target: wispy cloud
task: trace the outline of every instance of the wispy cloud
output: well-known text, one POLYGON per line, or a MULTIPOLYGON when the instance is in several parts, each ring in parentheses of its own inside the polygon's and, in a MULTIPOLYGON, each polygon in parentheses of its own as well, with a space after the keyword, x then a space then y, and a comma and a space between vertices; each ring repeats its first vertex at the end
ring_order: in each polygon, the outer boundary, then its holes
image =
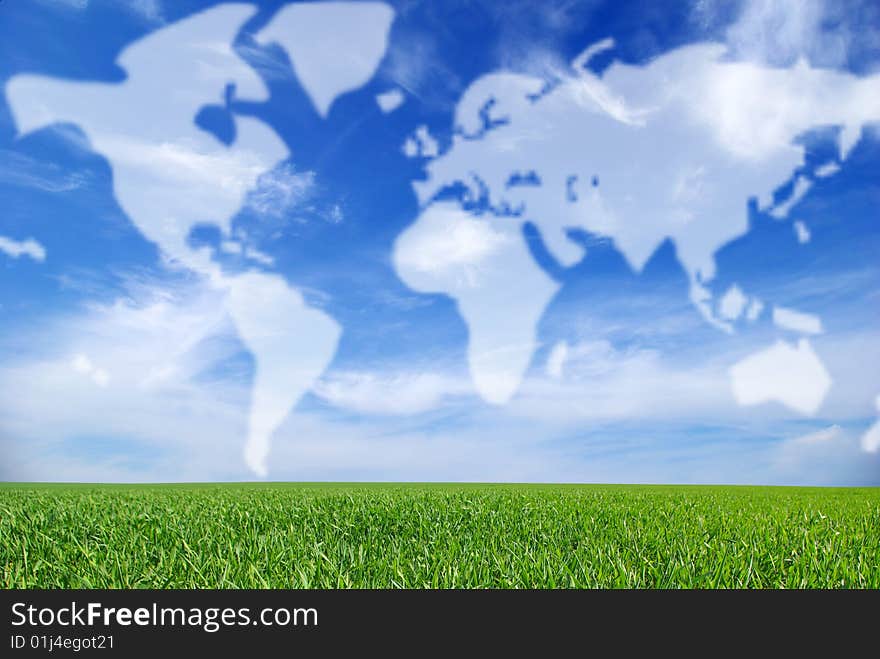
MULTIPOLYGON (((543 423, 548 428, 574 428, 606 423, 626 423, 635 419, 642 423, 698 423, 708 418, 720 423, 740 424, 745 420, 780 423, 805 418, 796 406, 786 407, 777 401, 797 398, 804 384, 784 369, 764 373, 760 385, 775 394, 759 405, 740 406, 730 369, 744 358, 774 346, 766 334, 725 343, 719 340, 699 351, 686 344, 693 328, 665 312, 655 311, 657 321, 639 333, 628 328, 628 320, 618 315, 605 318, 603 308, 594 305, 581 329, 582 337, 539 346, 538 354, 546 361, 536 361, 509 403, 501 409, 508 417, 543 423), (606 337, 639 336, 639 340, 618 344, 606 337)), ((330 405, 363 414, 402 415, 455 408, 465 403, 479 408, 474 385, 464 368, 456 371, 447 358, 440 356, 415 368, 399 364, 329 373, 315 386, 315 392, 330 405)), ((808 411, 841 424, 873 414, 873 392, 880 389, 880 379, 859 365, 876 355, 877 333, 869 331, 822 336, 809 351, 833 377, 834 385, 826 397, 808 411)))
POLYGON ((39 0, 44 4, 64 9, 75 10, 84 10, 89 6, 90 0, 39 0))
MULTIPOLYGON (((559 378, 550 381, 536 374, 505 410, 490 409, 480 403, 466 374, 431 367, 329 372, 314 389, 320 400, 356 416, 328 413, 322 408, 293 413, 274 435, 270 477, 282 479, 391 479, 444 480, 813 483, 876 483, 878 462, 859 448, 858 431, 843 422, 820 421, 798 432, 788 429, 789 417, 779 413, 749 412, 747 424, 731 411, 720 368, 708 365, 697 373, 668 364, 654 351, 615 348, 606 342, 585 341, 570 346, 559 378), (719 427, 714 436, 703 437, 710 416, 719 427), (764 441, 743 441, 761 435, 764 441)), ((30 351, 0 366, 0 388, 16 393, 0 402, 2 478, 134 481, 248 479, 239 458, 246 425, 251 367, 213 292, 197 283, 161 284, 140 279, 133 282, 128 295, 108 304, 90 306, 81 313, 60 317, 31 338, 30 351), (104 386, 93 379, 99 368, 107 374, 104 386), (98 444, 83 438, 107 438, 98 444)))
POLYGON ((158 0, 117 0, 117 3, 125 8, 132 13, 141 17, 146 21, 157 24, 165 23, 165 18, 162 3, 158 0))
POLYGON ((497 252, 510 242, 519 238, 494 227, 490 221, 477 219, 443 207, 435 212, 436 221, 423 229, 412 233, 406 244, 406 249, 399 249, 396 257, 398 267, 416 272, 463 278, 469 286, 474 286, 480 270, 497 252))
POLYGON ((114 164, 120 164, 134 168, 144 176, 168 186, 173 186, 182 197, 196 189, 201 193, 207 188, 211 188, 213 194, 232 199, 239 200, 250 188, 253 181, 270 167, 261 154, 244 149, 236 150, 216 149, 212 152, 206 152, 185 140, 154 142, 121 135, 108 135, 102 137, 102 146, 115 155, 114 164))
POLYGON ((163 24, 165 20, 162 4, 159 0, 97 0, 43 0, 39 1, 45 4, 58 8, 76 11, 84 11, 94 4, 109 5, 120 9, 143 21, 155 24, 163 24))
MULTIPOLYGON (((398 25, 395 32, 395 37, 390 43, 386 57, 379 73, 384 79, 397 85, 424 104, 430 107, 448 107, 463 86, 460 76, 447 65, 442 54, 442 47, 438 42, 437 35, 442 34, 442 30, 407 30, 398 25)), ((406 14, 405 7, 400 13, 406 14)))
POLYGON ((863 433, 861 440, 861 445, 864 451, 871 453, 880 453, 880 394, 875 398, 875 404, 878 415, 878 419, 863 433))
MULTIPOLYGON (((227 442, 228 464, 240 463, 241 439, 244 435, 248 395, 247 376, 236 363, 241 347, 214 291, 195 281, 175 285, 135 282, 129 294, 107 304, 93 304, 78 313, 59 315, 28 337, 27 346, 13 359, 7 359, 0 371, 3 390, 17 394, 0 399, 0 422, 7 446, 3 454, 5 459, 34 450, 51 464, 57 447, 71 437, 116 437, 121 445, 135 438, 152 446, 158 454, 166 450, 190 455, 196 461, 216 450, 219 443, 227 442)), ((34 463, 28 469, 55 480, 72 471, 68 467, 55 474, 34 463)), ((81 468, 84 475, 101 462, 101 455, 93 455, 93 465, 81 468)))
MULTIPOLYGON (((856 0, 844 3, 825 0, 748 0, 743 3, 735 21, 726 30, 726 39, 734 57, 776 65, 790 65, 803 56, 816 66, 829 67, 845 66, 880 44, 880 9, 871 0, 856 0)), ((718 24, 718 16, 725 16, 731 5, 721 0, 697 0, 694 4, 694 13, 698 23, 709 25, 718 24)))
POLYGON ((317 382, 314 388, 315 394, 336 407, 365 414, 411 415, 435 409, 452 397, 473 395, 473 386, 464 378, 437 373, 416 371, 380 372, 359 371, 329 374, 317 382))
POLYGON ((64 169, 57 164, 41 159, 33 158, 18 151, 7 149, 0 149, 0 185, 4 185, 29 188, 46 192, 56 193, 72 191, 90 184, 91 178, 89 171, 72 171, 64 169))
POLYGON ((41 262, 45 260, 46 256, 46 250, 40 243, 31 238, 21 241, 16 240, 0 235, 0 251, 13 258, 17 258, 26 256, 36 261, 41 262))
POLYGON ((770 469, 776 474, 777 482, 792 484, 834 485, 840 483, 841 474, 846 474, 848 484, 861 485, 876 485, 880 480, 880 455, 872 455, 865 453, 859 443, 859 433, 856 429, 835 424, 784 440, 773 450, 770 469))
POLYGON ((87 355, 80 353, 75 356, 70 363, 75 372, 88 376, 97 386, 105 387, 110 383, 110 375, 103 369, 93 364, 91 360, 87 355))
POLYGON ((313 199, 316 193, 315 173, 311 171, 297 171, 291 164, 285 164, 261 175, 257 180, 256 188, 248 194, 246 202, 247 207, 260 215, 272 217, 283 217, 313 199))

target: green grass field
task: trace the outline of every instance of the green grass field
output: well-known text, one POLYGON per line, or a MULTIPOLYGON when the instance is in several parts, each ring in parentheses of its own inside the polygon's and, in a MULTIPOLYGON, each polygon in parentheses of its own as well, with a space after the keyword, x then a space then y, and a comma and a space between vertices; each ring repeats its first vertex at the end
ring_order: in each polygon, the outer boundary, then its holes
POLYGON ((237 484, 132 486, 0 484, 0 581, 3 587, 314 588, 539 587, 691 587, 880 588, 880 489, 845 489, 682 486, 381 484, 237 484))

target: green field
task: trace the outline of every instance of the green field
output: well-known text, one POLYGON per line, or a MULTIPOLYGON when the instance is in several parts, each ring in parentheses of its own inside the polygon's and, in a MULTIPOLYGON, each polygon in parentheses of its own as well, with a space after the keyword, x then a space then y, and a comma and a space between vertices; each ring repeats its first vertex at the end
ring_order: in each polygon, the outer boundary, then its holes
POLYGON ((3 587, 236 588, 430 588, 691 587, 880 588, 880 490, 696 486, 380 484, 267 484, 122 486, 0 484, 0 583, 3 587))

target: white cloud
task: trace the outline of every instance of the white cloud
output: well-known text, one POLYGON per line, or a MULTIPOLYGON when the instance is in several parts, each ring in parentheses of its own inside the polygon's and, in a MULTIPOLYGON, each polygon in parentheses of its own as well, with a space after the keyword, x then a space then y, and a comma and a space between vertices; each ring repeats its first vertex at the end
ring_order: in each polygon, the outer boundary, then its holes
MULTIPOLYGON (((203 479, 212 469, 196 466, 222 450, 218 460, 241 479, 236 463, 241 459, 241 437, 248 436, 245 453, 250 469, 265 475, 269 437, 332 357, 339 330, 324 314, 304 306, 298 294, 270 275, 250 273, 232 281, 231 301, 203 279, 171 288, 158 285, 135 286, 114 303, 90 305, 83 313, 58 317, 29 339, 26 353, 0 367, 0 387, 7 392, 15 385, 17 396, 0 399, 3 428, 18 442, 66 442, 72 437, 119 437, 121 442, 137 440, 149 444, 148 456, 180 452, 195 466, 188 469, 164 464, 168 474, 192 473, 203 479), (234 362, 245 346, 255 355, 253 379, 234 362), (82 387, 82 377, 89 378, 97 387, 82 387)), ((32 464, 30 468, 45 474, 47 467, 32 464)))
MULTIPOLYGON (((129 13, 145 21, 152 23, 164 23, 164 17, 162 7, 160 0, 111 0, 112 4, 129 13)), ((82 11, 87 9, 91 5, 91 0, 40 0, 41 2, 77 11, 82 11)))
MULTIPOLYGON (((310 413, 291 416, 279 430, 273 448, 272 479, 294 481, 387 481, 736 483, 822 485, 877 485, 880 465, 874 455, 863 453, 849 434, 792 452, 769 437, 767 442, 741 442, 734 432, 729 441, 670 443, 670 436, 658 436, 657 425, 625 429, 606 425, 572 438, 549 431, 542 424, 519 418, 512 421, 492 415, 461 427, 459 418, 451 429, 423 428, 405 420, 395 424, 387 418, 330 420, 310 413)), ((9 445, 7 432, 0 436, 0 479, 102 482, 134 482, 244 480, 250 476, 238 464, 234 434, 239 429, 241 408, 227 401, 213 400, 209 407, 185 394, 185 404, 149 410, 175 425, 178 437, 176 443, 154 434, 149 416, 143 416, 144 433, 119 438, 119 453, 110 456, 71 454, 69 442, 26 435, 30 441, 9 445), (146 460, 131 459, 125 452, 130 449, 151 452, 146 460)), ((687 437, 687 426, 675 431, 679 437, 687 437)))
MULTIPOLYGON (((620 333, 620 326, 616 323, 584 326, 583 339, 565 341, 565 357, 557 377, 555 367, 562 351, 551 349, 545 375, 532 371, 505 409, 512 417, 539 419, 552 426, 584 427, 584 423, 626 422, 635 418, 647 424, 689 420, 700 424, 711 418, 715 423, 776 422, 812 415, 813 405, 820 404, 823 417, 843 423, 864 417, 874 400, 866 395, 880 386, 880 375, 863 365, 877 361, 877 332, 846 336, 824 337, 820 358, 815 352, 785 345, 786 350, 764 351, 780 359, 752 359, 763 352, 749 353, 732 344, 727 351, 715 346, 699 356, 692 354, 686 357, 636 346, 622 348, 601 337, 620 333), (731 369, 739 376, 752 375, 758 387, 745 393, 733 388, 731 369), (754 408, 758 403, 772 400, 784 403, 754 408), (835 373, 835 387, 829 390, 830 373, 835 373), (736 403, 749 405, 745 410, 736 403)), ((736 385, 747 391, 752 384, 743 376, 736 385)))
POLYGON ((779 340, 772 346, 748 356, 731 367, 730 377, 734 395, 741 406, 754 405, 775 401, 805 415, 813 415, 819 410, 831 385, 831 379, 826 368, 807 339, 801 339, 796 347, 779 340))
POLYGON ((71 361, 71 365, 74 371, 88 377, 97 385, 101 387, 106 387, 110 381, 110 376, 108 372, 102 368, 95 366, 91 359, 86 354, 78 353, 71 361))
POLYGON ((740 317, 748 301, 748 299, 737 285, 733 284, 720 300, 720 313, 725 319, 734 320, 740 317))
POLYGON ((419 154, 419 146, 416 140, 412 137, 408 137, 405 141, 402 150, 405 156, 409 158, 416 158, 419 154))
POLYGON ((248 258, 261 264, 270 267, 275 266, 275 259, 269 255, 249 245, 245 250, 245 254, 248 258))
MULTIPOLYGON (((448 371, 448 360, 395 370, 330 372, 316 384, 315 393, 330 404, 358 415, 320 415, 300 410, 286 418, 273 435, 269 476, 291 480, 350 479, 553 481, 755 482, 856 483, 876 481, 877 465, 858 446, 858 438, 789 450, 787 460, 774 453, 773 433, 758 431, 767 443, 738 441, 749 434, 742 424, 768 424, 791 418, 783 408, 737 412, 724 376, 731 355, 712 355, 683 364, 670 363, 653 350, 615 349, 608 341, 571 341, 560 379, 533 376, 504 410, 479 405, 467 374, 448 371), (703 425, 708 417, 727 428, 725 446, 689 438, 688 422, 703 425), (669 438, 670 426, 682 441, 687 438, 686 447, 669 438), (632 433, 644 438, 633 444, 632 433)), ((243 480, 252 476, 241 466, 241 438, 247 431, 250 367, 240 362, 241 348, 215 289, 196 283, 171 287, 142 284, 116 303, 90 306, 85 313, 60 317, 29 339, 29 351, 0 366, 0 390, 17 392, 15 397, 0 398, 2 478, 89 481, 243 480), (66 454, 77 438, 98 436, 120 442, 117 454, 106 458, 99 453, 66 454), (78 354, 93 371, 96 361, 113 375, 112 386, 82 386, 83 375, 71 368, 78 354)), ((878 381, 865 372, 866 346, 877 345, 875 335, 857 342, 826 347, 832 358, 848 353, 862 379, 852 386, 876 391, 878 381)), ((863 416, 862 403, 836 413, 863 416)), ((843 389, 840 400, 848 405, 858 397, 843 389)))
POLYGON ((104 369, 98 368, 93 371, 92 376, 93 381, 99 386, 104 387, 108 385, 110 381, 110 376, 104 369))
POLYGON ((519 238, 494 227, 491 219, 472 216, 454 207, 437 206, 428 219, 424 220, 418 230, 410 232, 404 245, 399 248, 396 259, 400 267, 422 273, 450 273, 468 286, 475 286, 479 278, 479 271, 510 241, 519 238))
MULTIPOLYGON (((503 408, 506 418, 545 424, 545 433, 561 428, 586 428, 585 423, 627 422, 635 417, 646 423, 686 419, 697 421, 708 416, 718 422, 733 422, 743 415, 734 404, 726 377, 726 366, 732 361, 730 356, 718 355, 702 360, 699 368, 690 362, 683 364, 667 361, 657 351, 632 348, 618 351, 607 339, 556 343, 542 374, 536 373, 525 380, 514 398, 503 408)), ((449 371, 443 362, 423 364, 418 370, 404 368, 327 373, 315 386, 314 393, 336 407, 360 413, 386 415, 409 415, 436 410, 449 410, 455 400, 466 400, 478 391, 466 374, 449 371)), ((781 410, 762 412, 761 418, 788 418, 791 413, 781 410)), ((750 418, 759 418, 755 412, 749 412, 750 418)))
POLYGON ((166 190, 179 190, 183 194, 189 193, 188 206, 199 212, 201 208, 210 207, 213 202, 207 196, 208 188, 214 199, 221 199, 238 203, 272 165, 262 154, 245 149, 229 150, 222 147, 206 150, 197 146, 185 138, 174 141, 157 141, 142 140, 130 135, 104 135, 100 140, 99 150, 114 155, 112 163, 117 167, 122 166, 137 171, 141 180, 146 184, 166 190))
POLYGON ((85 374, 89 374, 94 370, 94 366, 88 356, 81 353, 78 354, 72 359, 71 364, 74 370, 79 373, 85 374))
POLYGON ((313 197, 316 192, 315 173, 311 171, 297 171, 291 164, 286 164, 271 171, 261 174, 257 180, 256 187, 247 195, 246 206, 261 215, 272 217, 284 217, 299 206, 313 197))
POLYGON ((805 244, 809 242, 811 238, 811 233, 809 229, 804 222, 800 221, 796 221, 793 225, 797 240, 801 244, 805 244))
POLYGON ((821 178, 827 178, 835 174, 840 171, 840 167, 837 163, 832 161, 824 164, 819 167, 815 169, 814 173, 816 177, 821 178))
MULTIPOLYGON (((418 100, 422 106, 448 110, 450 95, 457 95, 461 88, 461 82, 457 74, 447 63, 443 48, 438 42, 439 30, 413 28, 413 23, 397 23, 395 27, 394 40, 390 42, 387 54, 382 63, 380 76, 385 80, 404 90, 406 94, 418 100)), ((405 14, 406 9, 398 6, 398 10, 405 14)))
POLYGON ((551 378, 558 379, 562 377, 565 364, 568 358, 568 343, 561 341, 555 344, 547 360, 545 370, 546 374, 551 378))
POLYGON ((69 9, 76 10, 82 10, 88 7, 90 0, 41 0, 43 3, 58 6, 69 9))
MULTIPOLYGON (((110 161, 116 200, 145 238, 158 245, 162 257, 177 270, 189 269, 209 279, 220 306, 233 317, 239 335, 255 361, 254 386, 245 458, 255 472, 264 473, 270 435, 297 401, 332 358, 339 327, 324 314, 305 305, 300 294, 278 276, 252 272, 226 275, 206 248, 192 248, 189 241, 192 230, 202 224, 218 225, 222 242, 231 239, 231 221, 246 200, 246 193, 261 182, 246 203, 259 211, 281 214, 312 182, 287 169, 272 170, 288 155, 286 146, 270 125, 251 116, 235 116, 236 140, 229 146, 197 127, 192 119, 208 104, 219 102, 228 83, 235 83, 236 97, 253 103, 268 99, 268 91, 262 79, 231 48, 239 29, 258 10, 247 4, 225 4, 202 11, 129 44, 116 60, 128 75, 123 83, 111 84, 55 79, 43 76, 15 75, 7 84, 6 93, 19 134, 59 122, 76 123, 92 148, 110 161)), ((362 22, 351 35, 352 19, 377 12, 377 5, 333 4, 289 6, 278 14, 344 19, 345 25, 326 23, 320 41, 316 24, 309 43, 298 43, 321 67, 328 55, 314 49, 330 48, 338 58, 332 61, 359 76, 374 65, 357 59, 368 54, 360 46, 378 44, 383 52, 388 25, 378 39, 362 22), (341 37, 350 49, 333 48, 341 37)), ((154 383, 177 371, 161 361, 139 371, 154 374, 154 383)), ((107 384, 110 374, 102 370, 91 373, 94 382, 107 384)), ((246 246, 244 253, 266 263, 270 259, 246 246)), ((115 390, 126 378, 113 366, 115 390)), ((390 21, 391 9, 379 4, 378 11, 390 21)), ((327 79, 317 83, 324 90, 331 86, 340 82, 327 79)), ((342 71, 343 88, 354 80, 342 71)), ((154 5, 139 3, 147 11, 154 5)))
POLYGON ((162 6, 161 0, 118 0, 120 4, 131 12, 139 16, 149 23, 164 23, 165 19, 162 6))
POLYGON ((812 67, 804 62, 789 68, 773 68, 762 63, 730 60, 723 44, 700 43, 676 48, 638 66, 615 61, 599 76, 580 66, 548 88, 544 78, 503 71, 480 76, 467 88, 457 104, 452 145, 425 165, 427 178, 412 182, 423 212, 396 241, 395 264, 402 280, 416 290, 448 295, 455 299, 470 332, 468 351, 471 370, 487 400, 504 403, 515 391, 535 350, 534 327, 557 288, 526 250, 519 229, 523 217, 534 222, 551 257, 563 268, 575 266, 585 255, 585 246, 570 237, 572 227, 612 240, 633 270, 639 273, 663 242, 670 239, 690 282, 690 299, 706 321, 730 334, 734 325, 717 310, 731 305, 716 305, 709 285, 716 275, 716 254, 722 246, 748 232, 748 199, 758 197, 760 209, 782 215, 809 190, 810 179, 798 177, 787 200, 773 204, 773 192, 804 165, 804 149, 794 138, 817 125, 844 125, 845 145, 851 145, 865 124, 880 118, 880 75, 864 76, 812 67), (459 205, 463 217, 467 202, 485 202, 489 207, 483 218, 491 229, 508 237, 486 260, 494 270, 460 267, 444 248, 434 253, 426 243, 430 237, 447 246, 451 238, 436 226, 452 213, 449 188, 465 190, 459 205), (535 172, 541 185, 508 185, 513 173, 535 172), (437 259, 434 270, 425 259, 437 259), (509 291, 530 291, 519 297, 509 291), (407 255, 416 248, 421 258, 407 255))
MULTIPOLYGON (((227 417, 233 412, 226 399, 231 396, 240 400, 238 415, 249 420, 246 434, 237 422, 230 427, 247 437, 244 452, 248 466, 258 475, 266 475, 270 436, 325 367, 333 354, 339 331, 335 323, 322 313, 305 306, 300 295, 277 278, 267 274, 249 273, 230 280, 230 292, 214 288, 203 281, 178 289, 145 287, 107 306, 93 305, 85 316, 61 319, 44 340, 77 351, 68 368, 105 389, 110 382, 109 368, 113 373, 113 392, 97 396, 77 388, 77 396, 85 398, 72 417, 59 413, 45 414, 49 435, 93 427, 79 432, 148 436, 163 443, 173 442, 175 415, 158 412, 163 406, 185 411, 188 405, 197 405, 208 415, 215 406, 227 417), (204 381, 202 375, 213 370, 245 346, 254 356, 254 376, 250 396, 248 374, 233 372, 213 383, 204 381), (142 416, 152 410, 158 418, 146 425, 142 416), (107 369, 97 366, 90 354, 99 354, 107 369), (101 409, 110 402, 115 406, 112 414, 102 414, 101 409)), ((20 407, 24 415, 64 396, 65 388, 79 386, 60 371, 59 359, 50 355, 34 363, 14 366, 0 373, 0 381, 20 381, 26 401, 20 407)), ((191 442, 201 444, 209 439, 192 427, 189 431, 200 435, 191 442)), ((184 440, 183 449, 191 448, 184 440)))
MULTIPOLYGON (((92 305, 80 313, 60 315, 28 337, 27 350, 0 367, 0 389, 17 394, 0 398, 4 432, 21 444, 40 447, 46 442, 59 444, 77 436, 139 438, 149 443, 156 455, 165 450, 194 451, 194 464, 217 450, 225 442, 230 459, 238 462, 247 402, 247 383, 238 376, 219 385, 201 376, 205 371, 241 350, 216 293, 199 285, 171 289, 153 285, 130 290, 129 295, 109 304, 92 305), (97 386, 82 387, 84 376, 97 386)), ((36 463, 29 467, 52 480, 69 471, 65 468, 55 473, 36 463)), ((51 463, 51 452, 35 449, 38 459, 51 463)))
POLYGON ((821 319, 816 315, 798 311, 793 309, 783 307, 776 305, 773 309, 773 321, 775 325, 781 328, 786 329, 804 334, 820 334, 823 332, 821 319))
POLYGON ((850 485, 877 485, 880 463, 874 456, 867 454, 860 448, 858 434, 849 428, 835 424, 784 440, 770 452, 770 471, 772 482, 795 485, 839 485, 844 482, 850 485))
MULTIPOLYGON (((876 453, 880 452, 880 417, 869 429, 865 431, 861 438, 861 445, 864 451, 871 453, 876 453)), ((876 410, 880 416, 880 395, 878 395, 875 401, 876 410)))
MULTIPOLYGON (((731 358, 723 355, 705 359, 697 369, 691 363, 678 364, 665 360, 657 351, 635 349, 617 350, 606 340, 585 340, 571 343, 560 341, 551 352, 543 375, 537 373, 525 380, 516 395, 504 409, 510 419, 525 419, 546 424, 548 428, 583 427, 584 422, 626 421, 633 418, 652 423, 660 420, 687 419, 698 420, 710 415, 713 419, 730 421, 740 418, 741 414, 733 403, 725 372, 731 358)), ((459 401, 476 403, 471 397, 478 392, 466 373, 453 372, 442 362, 424 364, 418 369, 385 367, 374 370, 331 371, 314 384, 313 393, 338 408, 362 414, 404 416, 437 410, 448 410, 459 401)), ((782 411, 771 418, 786 418, 789 413, 782 411)))
POLYGON ((232 215, 241 207, 245 192, 253 187, 261 173, 270 170, 287 155, 287 148, 270 127, 251 117, 236 117, 237 140, 230 148, 194 125, 193 119, 206 103, 219 103, 225 84, 234 81, 239 98, 256 101, 265 100, 269 93, 262 80, 232 49, 230 45, 240 26, 256 11, 251 6, 223 5, 194 15, 155 31, 127 46, 116 60, 129 76, 120 84, 92 83, 25 74, 13 76, 6 84, 6 95, 17 130, 21 135, 56 123, 73 123, 81 130, 89 149, 106 156, 113 168, 114 197, 142 234, 159 246, 165 259, 204 273, 213 268, 204 255, 189 248, 187 240, 191 229, 201 223, 216 223, 226 235, 232 215), (140 120, 145 113, 150 115, 150 122, 140 120))
MULTIPOLYGON (((790 64, 800 57, 806 57, 819 66, 834 67, 845 65, 852 50, 863 38, 870 42, 877 39, 878 31, 870 20, 865 20, 865 9, 870 11, 871 1, 843 3, 823 0, 747 0, 734 23, 728 29, 726 38, 735 56, 774 65, 790 64)), ((729 9, 729 5, 722 2, 702 2, 703 9, 711 11, 713 7, 729 9)))
POLYGON ((829 427, 794 438, 786 441, 786 447, 790 449, 793 448, 800 448, 814 446, 836 440, 841 436, 841 427, 835 424, 829 427))
POLYGON ((301 3, 284 6, 256 36, 264 43, 278 42, 287 52, 297 77, 320 115, 326 117, 333 102, 339 96, 362 86, 372 78, 385 52, 394 12, 390 6, 377 2, 328 2, 324 3, 301 3))
POLYGON ((496 404, 506 404, 515 392, 533 354, 536 324, 547 303, 559 287, 558 283, 539 272, 534 276, 534 261, 520 233, 519 222, 495 222, 489 217, 475 217, 453 203, 436 203, 420 214, 419 221, 398 237, 394 245, 393 262, 403 281, 414 290, 429 292, 441 291, 454 297, 469 329, 468 364, 476 388, 486 401, 496 404))
POLYGON ((804 176, 798 176, 795 181, 792 193, 781 203, 775 205, 770 209, 769 214, 776 219, 782 219, 786 217, 791 209, 803 198, 812 186, 812 182, 804 176))
MULTIPOLYGON (((671 367, 652 351, 617 351, 603 341, 573 343, 548 363, 549 380, 534 378, 511 406, 513 432, 495 440, 485 427, 429 436, 412 432, 388 438, 388 426, 362 428, 324 423, 298 417, 281 422, 302 388, 296 368, 315 354, 293 354, 282 340, 300 332, 299 297, 263 278, 251 287, 242 282, 236 307, 247 307, 259 294, 274 291, 267 303, 239 314, 252 343, 270 346, 259 351, 258 374, 276 384, 258 392, 251 423, 264 436, 280 423, 276 448, 282 473, 346 473, 465 478, 582 479, 604 473, 634 474, 623 465, 614 469, 572 464, 566 457, 535 450, 549 420, 626 419, 643 413, 651 419, 721 408, 729 391, 716 363, 696 369, 671 367), (516 429, 524 417, 536 424, 516 429)), ((248 389, 231 383, 214 387, 195 382, 240 347, 224 319, 223 291, 208 289, 92 308, 87 317, 62 322, 50 333, 49 354, 56 342, 64 355, 47 354, 39 363, 4 364, 0 372, 1 388, 21 394, 22 400, 3 400, 3 436, 36 441, 42 434, 56 440, 81 432, 148 436, 153 443, 183 449, 175 461, 152 473, 206 478, 237 472, 238 441, 247 412, 248 389), (112 370, 114 387, 80 388, 67 351, 82 350, 81 373, 107 385, 112 370), (213 333, 222 335, 221 347, 203 340, 213 333), (57 400, 70 401, 70 409, 58 409, 57 400), (96 366, 88 355, 96 356, 108 370, 96 366)), ((483 276, 497 284, 487 292, 457 295, 476 338, 470 354, 478 388, 489 401, 506 401, 512 395, 534 350, 533 325, 556 288, 539 276, 522 274, 534 265, 522 243, 518 221, 508 218, 474 218, 464 215, 428 216, 444 229, 431 244, 418 245, 418 231, 409 234, 406 253, 394 257, 410 267, 407 279, 429 290, 437 283, 419 275, 447 268, 454 286, 470 287, 483 276), (416 247, 416 259, 408 262, 410 247, 416 247)), ((448 397, 468 394, 471 382, 463 377, 421 372, 392 374, 353 372, 332 375, 319 383, 317 393, 336 406, 371 413, 412 414, 442 406, 448 397)), ((154 161, 189 187, 216 191, 218 184, 240 195, 250 187, 247 181, 272 164, 271 151, 252 151, 264 159, 250 162, 247 154, 192 148, 184 138, 119 145, 119 160, 132 169, 147 169, 154 161)), ((684 166, 675 171, 679 201, 701 199, 703 182, 684 166)), ((45 463, 31 468, 56 479, 75 471, 44 456, 45 463)), ((296 181, 272 187, 282 200, 297 198, 296 181)), ((251 463, 261 467, 266 445, 251 453, 251 463)), ((516 139, 498 141, 505 153, 515 152, 516 139)), ((265 212, 277 212, 278 200, 266 199, 265 212)), ((245 254, 271 259, 245 245, 245 254)), ((825 442, 792 442, 792 446, 814 446, 825 442)), ((211 208, 221 220, 229 215, 222 209, 211 208)), ((80 464, 81 473, 97 473, 80 464)), ((685 213, 676 220, 691 221, 685 213)))
POLYGON ((326 314, 305 304, 301 294, 278 276, 250 272, 231 279, 229 296, 226 306, 234 321, 240 337, 254 356, 256 361, 247 439, 244 452, 246 463, 260 476, 266 476, 271 437, 296 404, 328 366, 335 352, 341 332, 339 325, 326 314))
POLYGON ((12 258, 17 258, 26 256, 36 261, 41 262, 45 260, 46 256, 46 250, 40 243, 31 238, 21 241, 13 239, 0 235, 0 251, 12 258))
POLYGON ((411 136, 408 136, 403 146, 403 152, 407 157, 412 158, 420 157, 423 158, 435 158, 439 153, 439 144, 431 134, 426 125, 419 125, 411 136))
MULTIPOLYGON (((820 0, 754 0, 745 3, 738 19, 728 31, 728 42, 736 48, 737 55, 752 56, 762 60, 772 62, 794 58, 805 54, 811 42, 821 30, 819 25, 824 3, 820 0)), ((839 61, 841 53, 835 53, 835 58, 839 61)))
POLYGON ((405 95, 399 88, 394 88, 386 92, 376 95, 376 101, 383 113, 387 114, 392 112, 402 105, 405 101, 405 95))
POLYGON ((753 298, 750 303, 748 308, 746 312, 746 316, 748 320, 752 322, 759 318, 764 308, 764 303, 760 300, 756 298, 753 298))
POLYGON ((229 240, 225 240, 220 242, 220 250, 225 253, 238 255, 243 253, 243 247, 241 243, 237 241, 229 240))
MULTIPOLYGON (((513 417, 542 420, 551 425, 582 427, 585 422, 601 423, 634 419, 653 423, 662 419, 698 418, 707 414, 718 419, 730 414, 730 395, 724 380, 723 359, 706 359, 702 366, 679 365, 665 361, 657 351, 636 348, 618 350, 607 340, 589 339, 567 344, 565 359, 558 376, 548 362, 547 377, 527 377, 507 409, 513 417)), ((550 359, 560 355, 553 350, 550 359)))
POLYGON ((472 393, 472 385, 461 377, 457 378, 430 372, 411 372, 402 371, 390 373, 356 372, 333 373, 319 380, 314 387, 315 394, 337 407, 365 414, 406 415, 421 413, 438 407, 448 398, 472 393))
POLYGON ((419 152, 422 157, 432 158, 437 156, 439 153, 439 145, 435 138, 430 133, 426 125, 421 125, 417 127, 415 134, 415 138, 419 144, 419 152))
POLYGON ((52 162, 46 162, 11 149, 0 149, 0 183, 8 185, 25 187, 48 192, 56 193, 72 191, 86 186, 90 181, 90 174, 86 171, 71 171, 63 169, 60 165, 52 162))

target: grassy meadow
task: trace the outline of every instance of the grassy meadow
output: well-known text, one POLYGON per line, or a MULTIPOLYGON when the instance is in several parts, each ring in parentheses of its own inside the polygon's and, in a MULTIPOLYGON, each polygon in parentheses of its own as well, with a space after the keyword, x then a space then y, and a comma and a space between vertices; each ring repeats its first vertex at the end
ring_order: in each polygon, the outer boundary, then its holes
POLYGON ((10 588, 628 588, 880 588, 880 488, 797 488, 688 486, 437 484, 280 484, 116 485, 12 484, 0 484, 0 586, 10 588))

